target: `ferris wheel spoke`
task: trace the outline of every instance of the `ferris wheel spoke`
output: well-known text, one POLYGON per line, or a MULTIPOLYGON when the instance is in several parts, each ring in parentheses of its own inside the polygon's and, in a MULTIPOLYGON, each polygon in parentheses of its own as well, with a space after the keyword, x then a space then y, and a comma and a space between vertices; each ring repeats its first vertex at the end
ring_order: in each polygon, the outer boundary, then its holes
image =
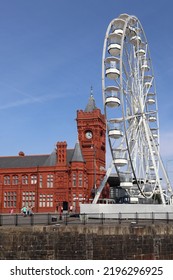
MULTIPOLYGON (((124 63, 126 66, 127 69, 128 67, 129 73, 133 73, 132 61, 131 60, 130 53, 129 55, 130 50, 127 50, 126 46, 125 44, 124 50, 125 48, 125 53, 126 57, 124 63)), ((124 67, 125 69, 125 66, 124 67)), ((127 71, 126 72, 127 74, 127 71)), ((128 75, 127 76, 128 78, 128 75)))

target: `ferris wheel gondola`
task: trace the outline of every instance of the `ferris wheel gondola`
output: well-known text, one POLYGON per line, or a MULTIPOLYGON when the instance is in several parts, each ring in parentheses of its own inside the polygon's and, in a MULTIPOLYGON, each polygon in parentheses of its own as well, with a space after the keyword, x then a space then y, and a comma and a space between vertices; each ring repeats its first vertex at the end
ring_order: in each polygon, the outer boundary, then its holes
POLYGON ((144 31, 140 22, 137 17, 123 14, 111 21, 107 29, 103 47, 102 68, 102 90, 104 109, 106 118, 108 139, 112 158, 112 163, 120 180, 120 186, 128 192, 130 196, 141 197, 148 199, 152 198, 154 194, 159 194, 161 203, 165 204, 172 192, 169 180, 160 156, 159 141, 159 121, 155 81, 148 44, 144 31))

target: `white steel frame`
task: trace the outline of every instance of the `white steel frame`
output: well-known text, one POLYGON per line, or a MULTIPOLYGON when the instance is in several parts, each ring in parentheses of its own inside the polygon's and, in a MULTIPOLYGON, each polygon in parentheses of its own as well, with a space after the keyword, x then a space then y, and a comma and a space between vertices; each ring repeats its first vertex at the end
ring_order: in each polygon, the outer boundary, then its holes
POLYGON ((141 24, 137 17, 124 14, 111 21, 107 29, 103 46, 102 67, 102 90, 104 109, 106 119, 108 140, 112 157, 112 161, 100 186, 92 203, 96 203, 105 184, 113 169, 114 168, 120 179, 120 186, 124 187, 131 197, 144 198, 151 199, 155 193, 160 196, 161 202, 163 204, 169 203, 169 199, 172 195, 172 188, 161 158, 159 150, 159 124, 157 100, 155 82, 151 59, 147 40, 141 24), (113 138, 112 133, 119 131, 113 138), (109 63, 108 67, 105 63, 109 63), (115 90, 109 90, 114 88, 115 86, 115 90), (109 51, 112 47, 112 52, 109 51))

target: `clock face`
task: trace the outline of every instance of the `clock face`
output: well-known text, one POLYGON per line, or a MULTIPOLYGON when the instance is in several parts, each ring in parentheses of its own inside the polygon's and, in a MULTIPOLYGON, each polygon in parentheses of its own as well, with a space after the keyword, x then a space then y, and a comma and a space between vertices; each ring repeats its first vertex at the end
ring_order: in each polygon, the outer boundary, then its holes
POLYGON ((91 139, 92 137, 93 136, 91 131, 87 131, 85 134, 85 135, 87 139, 91 139))

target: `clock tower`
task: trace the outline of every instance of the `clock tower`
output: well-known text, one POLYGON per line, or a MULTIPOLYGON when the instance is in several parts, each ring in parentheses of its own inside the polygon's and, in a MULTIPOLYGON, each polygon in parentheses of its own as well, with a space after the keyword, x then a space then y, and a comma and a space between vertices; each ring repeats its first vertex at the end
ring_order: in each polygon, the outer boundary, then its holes
POLYGON ((106 162, 105 158, 106 154, 106 129, 105 116, 101 112, 101 110, 96 107, 95 100, 93 95, 92 88, 88 103, 84 111, 79 109, 77 112, 77 121, 78 137, 84 159, 86 162, 86 166, 88 173, 88 195, 91 199, 94 195, 94 194, 105 174, 105 166, 106 162))

